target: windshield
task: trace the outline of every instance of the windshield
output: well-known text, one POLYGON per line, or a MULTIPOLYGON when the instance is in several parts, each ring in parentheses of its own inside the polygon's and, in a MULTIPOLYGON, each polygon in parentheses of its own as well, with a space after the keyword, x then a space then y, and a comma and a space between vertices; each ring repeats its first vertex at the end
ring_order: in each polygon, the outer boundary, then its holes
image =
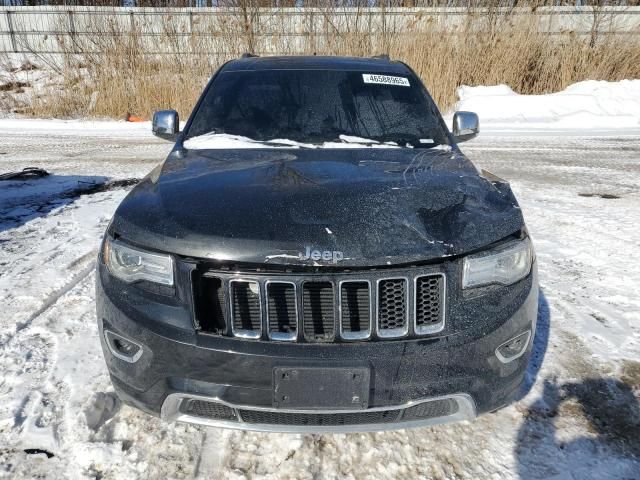
POLYGON ((217 77, 197 110, 187 134, 188 138, 214 133, 239 136, 262 142, 283 139, 304 143, 343 142, 350 137, 377 142, 394 142, 401 146, 432 147, 449 143, 438 112, 434 104, 413 75, 367 73, 359 71, 292 70, 268 70, 262 71, 221 72, 217 77))

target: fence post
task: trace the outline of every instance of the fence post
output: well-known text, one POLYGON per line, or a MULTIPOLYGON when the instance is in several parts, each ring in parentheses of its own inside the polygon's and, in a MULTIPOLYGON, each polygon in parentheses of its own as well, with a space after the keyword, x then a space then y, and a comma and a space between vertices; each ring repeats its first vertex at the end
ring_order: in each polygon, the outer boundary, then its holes
POLYGON ((13 53, 18 53, 17 48, 15 36, 15 32, 12 24, 11 15, 11 11, 8 10, 4 13, 6 13, 6 18, 9 32, 11 45, 12 47, 13 53))
POLYGON ((75 24, 74 19, 74 15, 72 10, 68 10, 68 14, 69 32, 71 40, 73 47, 73 53, 77 53, 77 44, 75 24))

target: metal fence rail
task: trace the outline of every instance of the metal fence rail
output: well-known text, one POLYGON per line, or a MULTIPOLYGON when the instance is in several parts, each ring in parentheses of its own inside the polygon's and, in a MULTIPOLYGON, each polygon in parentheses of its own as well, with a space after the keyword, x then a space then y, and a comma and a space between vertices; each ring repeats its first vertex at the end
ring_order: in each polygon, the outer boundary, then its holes
POLYGON ((428 31, 454 32, 473 14, 480 30, 491 21, 489 13, 509 14, 511 18, 534 17, 540 31, 552 34, 592 35, 595 28, 599 34, 633 36, 640 39, 640 7, 544 7, 534 10, 524 8, 491 10, 458 8, 333 8, 329 10, 317 8, 264 8, 249 10, 226 8, 140 8, 39 6, 35 7, 0 7, 0 53, 27 53, 52 54, 76 51, 99 53, 109 48, 110 42, 127 37, 135 37, 137 47, 150 54, 175 53, 179 51, 208 54, 218 47, 216 39, 231 38, 238 35, 248 38, 248 44, 239 41, 238 49, 248 49, 258 53, 279 53, 285 44, 294 52, 297 45, 320 43, 329 35, 349 35, 354 36, 376 34, 413 35, 428 31))

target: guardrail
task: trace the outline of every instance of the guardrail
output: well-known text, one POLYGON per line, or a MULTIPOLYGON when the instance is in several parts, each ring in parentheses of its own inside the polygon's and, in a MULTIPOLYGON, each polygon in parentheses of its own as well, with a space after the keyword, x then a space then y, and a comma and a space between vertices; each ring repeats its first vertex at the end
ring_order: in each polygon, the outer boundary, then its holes
POLYGON ((535 17, 540 31, 553 34, 593 35, 594 31, 608 35, 640 35, 640 7, 542 7, 533 11, 529 8, 502 9, 432 8, 260 8, 250 9, 218 8, 145 8, 40 6, 36 7, 0 7, 0 53, 27 53, 52 54, 76 51, 99 53, 107 48, 110 40, 135 35, 137 47, 150 54, 175 53, 179 51, 207 54, 217 51, 216 39, 241 35, 247 38, 238 42, 239 51, 248 49, 257 53, 279 53, 283 44, 289 45, 291 54, 304 42, 306 46, 321 43, 329 35, 349 35, 353 36, 377 34, 412 35, 431 30, 453 32, 473 15, 478 29, 490 28, 493 15, 508 15, 512 18, 535 17))

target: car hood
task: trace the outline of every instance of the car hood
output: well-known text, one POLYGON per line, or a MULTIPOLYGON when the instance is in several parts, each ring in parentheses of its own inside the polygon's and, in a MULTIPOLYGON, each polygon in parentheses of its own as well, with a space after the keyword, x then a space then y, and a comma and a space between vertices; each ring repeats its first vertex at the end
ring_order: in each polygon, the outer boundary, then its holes
POLYGON ((523 228, 523 217, 507 183, 485 178, 459 151, 361 148, 357 149, 265 149, 244 150, 175 150, 128 195, 116 212, 110 231, 137 245, 181 255, 222 261, 296 265, 376 266, 424 261, 467 253, 507 237, 523 228), (322 258, 306 258, 306 253, 317 250, 322 258))

